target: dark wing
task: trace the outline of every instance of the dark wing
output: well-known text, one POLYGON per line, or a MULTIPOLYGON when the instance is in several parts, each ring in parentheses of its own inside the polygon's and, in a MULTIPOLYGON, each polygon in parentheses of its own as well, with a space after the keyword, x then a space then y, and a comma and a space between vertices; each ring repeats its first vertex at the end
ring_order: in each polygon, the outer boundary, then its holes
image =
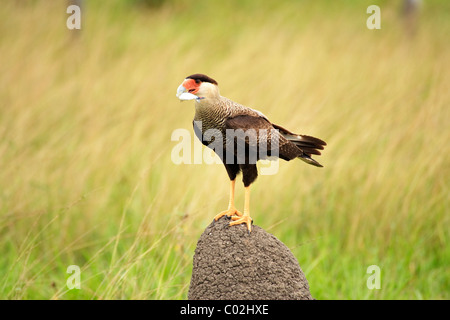
POLYGON ((250 154, 255 159, 266 159, 269 157, 278 157, 288 161, 302 155, 303 151, 285 138, 280 133, 265 117, 257 115, 239 115, 234 117, 228 118, 225 122, 226 147, 229 151, 231 147, 239 157, 238 146, 245 146, 246 155, 250 154))

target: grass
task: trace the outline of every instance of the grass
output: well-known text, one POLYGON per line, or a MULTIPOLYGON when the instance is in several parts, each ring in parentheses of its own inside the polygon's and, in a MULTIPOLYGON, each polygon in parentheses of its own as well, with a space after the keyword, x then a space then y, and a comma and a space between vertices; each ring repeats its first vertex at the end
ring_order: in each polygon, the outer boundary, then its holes
MULTIPOLYGON (((319 160, 326 168, 318 169, 298 162, 281 163, 278 175, 260 176, 252 189, 251 211, 255 223, 272 233, 290 247, 305 272, 315 299, 449 299, 449 196, 450 42, 450 9, 447 1, 426 1, 416 36, 406 37, 397 2, 377 1, 382 11, 382 30, 366 29, 366 9, 372 2, 290 1, 274 3, 230 1, 225 4, 174 0, 147 9, 142 3, 118 1, 90 1, 82 12, 82 30, 75 34, 66 28, 65 2, 56 5, 41 1, 5 2, 0 9, 0 211, 0 299, 186 299, 190 279, 192 258, 197 239, 216 213, 226 208, 229 183, 222 165, 175 165, 171 160, 171 150, 177 144, 169 139, 174 129, 191 127, 194 105, 177 101, 174 92, 185 76, 201 71, 218 80, 223 95, 264 112, 273 122, 296 131, 326 139, 329 145, 319 160), (368 290, 366 267, 375 264, 381 268, 381 290, 368 290), (66 288, 69 264, 81 267, 81 290, 66 288)), ((237 185, 237 207, 243 207, 243 186, 237 185)))

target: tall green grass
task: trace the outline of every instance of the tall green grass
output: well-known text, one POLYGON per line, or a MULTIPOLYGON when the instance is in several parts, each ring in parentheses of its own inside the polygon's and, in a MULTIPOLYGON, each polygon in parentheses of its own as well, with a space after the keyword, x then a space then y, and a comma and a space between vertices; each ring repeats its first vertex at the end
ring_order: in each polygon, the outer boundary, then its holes
MULTIPOLYGON (((278 175, 260 176, 252 188, 251 213, 255 223, 275 235, 291 248, 305 272, 315 299, 448 299, 450 290, 448 267, 450 261, 449 238, 450 110, 450 42, 450 7, 446 1, 426 1, 415 37, 406 36, 398 2, 381 1, 382 30, 367 30, 366 25, 368 2, 288 1, 275 3, 246 1, 217 2, 172 0, 154 8, 126 1, 87 1, 82 11, 82 31, 74 33, 66 29, 66 3, 51 4, 46 1, 10 1, 0 5, 0 232, 0 299, 186 299, 193 253, 198 237, 216 214, 227 206, 229 181, 222 165, 175 165, 171 159, 171 133, 177 128, 191 129, 194 105, 177 101, 174 92, 185 76, 201 71, 218 80, 222 95, 263 111, 272 121, 296 132, 318 136, 329 143, 319 161, 326 167, 321 170, 298 162, 280 163, 278 175), (381 290, 368 290, 366 268, 374 264, 381 268, 381 290), (68 265, 81 267, 81 290, 67 288, 68 265)), ((243 207, 243 186, 237 185, 237 207, 243 207)))

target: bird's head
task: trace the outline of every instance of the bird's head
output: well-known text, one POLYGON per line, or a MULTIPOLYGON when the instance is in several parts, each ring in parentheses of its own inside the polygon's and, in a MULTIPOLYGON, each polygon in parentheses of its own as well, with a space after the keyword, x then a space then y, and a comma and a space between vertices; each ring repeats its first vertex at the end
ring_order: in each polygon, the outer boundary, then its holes
POLYGON ((176 96, 181 100, 194 100, 200 103, 202 99, 207 99, 205 100, 217 98, 219 95, 218 83, 213 79, 203 74, 195 74, 188 76, 178 88, 176 96))

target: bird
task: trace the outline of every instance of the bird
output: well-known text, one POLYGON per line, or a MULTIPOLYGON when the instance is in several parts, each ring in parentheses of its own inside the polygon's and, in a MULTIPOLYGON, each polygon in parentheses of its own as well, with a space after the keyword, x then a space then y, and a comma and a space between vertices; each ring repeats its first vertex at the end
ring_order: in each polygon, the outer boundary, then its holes
POLYGON ((221 95, 219 89, 217 81, 201 72, 186 77, 177 89, 176 97, 182 101, 191 100, 195 101, 195 113, 193 123, 194 135, 207 147, 212 148, 222 161, 224 165, 230 180, 230 195, 227 210, 221 212, 215 216, 213 222, 225 216, 231 220, 229 226, 245 224, 250 235, 253 221, 250 215, 250 186, 258 177, 257 161, 264 159, 272 160, 278 158, 287 161, 298 159, 317 167, 323 167, 320 163, 313 159, 311 155, 320 155, 326 144, 324 140, 306 135, 296 134, 281 126, 273 123, 260 111, 240 104, 221 95), (237 175, 241 173, 245 190, 244 207, 243 213, 237 210, 235 204, 235 186, 237 175), (211 135, 212 130, 214 139, 208 138, 207 134, 211 135))

